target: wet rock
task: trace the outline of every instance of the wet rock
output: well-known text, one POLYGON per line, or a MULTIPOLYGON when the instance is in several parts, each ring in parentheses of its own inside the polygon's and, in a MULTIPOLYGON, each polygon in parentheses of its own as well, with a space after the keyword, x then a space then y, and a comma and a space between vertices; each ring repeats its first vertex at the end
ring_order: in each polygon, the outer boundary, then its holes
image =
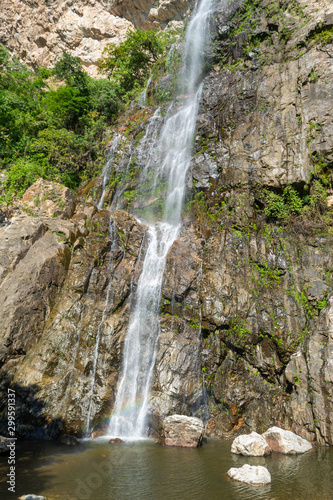
POLYGON ((200 419, 183 415, 171 415, 163 420, 160 430, 160 443, 168 446, 187 447, 194 448, 201 446, 203 437, 204 425, 200 419))
POLYGON ((93 439, 106 435, 108 431, 108 425, 106 425, 101 428, 96 429, 92 432, 91 437, 91 439, 93 439))
POLYGON ((277 427, 272 427, 265 432, 263 436, 272 451, 281 453, 294 455, 304 453, 310 450, 312 447, 311 443, 290 431, 283 430, 277 427))
POLYGON ((206 153, 197 155, 193 163, 192 170, 192 174, 193 178, 196 182, 196 189, 205 188, 210 188, 211 182, 218 178, 219 174, 216 162, 210 155, 206 153))
POLYGON ((246 463, 243 467, 239 468, 231 468, 227 473, 228 476, 235 480, 249 484, 258 485, 263 485, 271 483, 271 476, 267 468, 260 466, 252 466, 246 463))
MULTIPOLYGON (((186 412, 190 406, 191 409, 200 406, 202 395, 202 389, 200 369, 198 365, 198 359, 200 359, 200 341, 196 331, 185 324, 185 322, 177 318, 163 317, 161 319, 161 335, 159 341, 159 348, 156 359, 155 378, 150 406, 149 413, 154 415, 160 421, 170 414, 181 414, 186 412)), ((157 426, 153 429, 157 430, 157 426)))
POLYGON ((272 451, 263 437, 255 432, 250 433, 252 434, 245 435, 241 435, 235 438, 232 444, 231 448, 231 452, 237 454, 248 456, 262 456, 269 455, 272 451))
POLYGON ((117 438, 113 438, 109 440, 108 443, 112 445, 118 445, 125 444, 125 441, 121 440, 123 439, 117 438))
POLYGON ((65 435, 61 438, 60 442, 65 445, 70 446, 76 446, 81 444, 81 441, 77 438, 74 436, 69 435, 65 435))

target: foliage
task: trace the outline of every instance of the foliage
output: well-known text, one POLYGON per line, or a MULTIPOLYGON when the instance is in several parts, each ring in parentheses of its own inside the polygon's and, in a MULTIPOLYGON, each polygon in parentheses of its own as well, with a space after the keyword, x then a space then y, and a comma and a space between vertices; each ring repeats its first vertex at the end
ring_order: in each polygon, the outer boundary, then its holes
POLYGON ((83 70, 79 59, 64 53, 51 72, 43 67, 33 71, 11 56, 5 48, 0 45, 0 168, 6 171, 2 188, 7 201, 15 195, 21 196, 26 188, 40 176, 45 178, 62 182, 74 190, 83 179, 91 177, 99 169, 104 162, 103 138, 106 127, 111 124, 119 110, 119 97, 115 88, 110 81, 90 78, 83 70))
POLYGON ((4 197, 19 195, 33 182, 37 174, 45 178, 62 182, 73 190, 84 180, 96 174, 104 163, 103 139, 105 139, 105 129, 115 121, 127 102, 146 80, 154 64, 167 46, 178 35, 171 31, 160 32, 136 30, 130 31, 124 42, 117 47, 113 44, 108 45, 99 67, 108 75, 110 79, 96 79, 89 77, 83 68, 80 59, 64 52, 51 71, 42 67, 33 71, 10 55, 6 48, 0 45, 0 169, 5 170, 5 181, 1 184, 4 197), (18 180, 18 172, 22 172, 22 184, 18 180))
POLYGON ((161 39, 156 31, 152 30, 144 31, 139 29, 135 31, 130 31, 125 41, 118 45, 111 43, 105 48, 102 58, 99 63, 99 67, 101 72, 106 74, 114 83, 118 85, 121 93, 126 94, 134 89, 143 85, 150 72, 153 65, 163 52, 164 47, 161 39))
POLYGON ((72 87, 78 90, 81 95, 88 94, 88 82, 89 80, 87 74, 83 71, 82 64, 79 58, 67 53, 63 53, 61 60, 56 63, 53 69, 52 73, 60 80, 64 81, 68 87, 72 87))
POLYGON ((35 182, 38 178, 43 176, 44 172, 42 166, 37 162, 20 158, 16 162, 11 168, 8 173, 5 183, 6 192, 9 194, 15 193, 19 196, 22 196, 26 189, 35 182))
POLYGON ((303 207, 303 201, 297 192, 292 186, 288 185, 283 190, 282 194, 277 193, 273 191, 266 191, 265 196, 265 213, 267 217, 274 218, 278 219, 282 221, 287 221, 291 214, 299 214, 303 207))
POLYGON ((319 30, 315 31, 310 34, 309 40, 314 40, 315 44, 319 44, 324 45, 333 43, 333 28, 321 28, 319 24, 319 30))

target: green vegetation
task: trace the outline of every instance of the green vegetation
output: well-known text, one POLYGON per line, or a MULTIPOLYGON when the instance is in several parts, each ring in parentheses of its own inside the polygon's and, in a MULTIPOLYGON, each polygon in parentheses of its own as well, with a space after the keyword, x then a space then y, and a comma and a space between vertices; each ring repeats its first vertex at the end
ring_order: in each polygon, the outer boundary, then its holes
POLYGON ((302 227, 303 232, 314 232, 317 230, 329 230, 330 217, 327 205, 327 190, 331 183, 330 179, 323 173, 322 164, 317 163, 317 174, 312 173, 312 180, 309 185, 304 186, 302 194, 290 185, 285 187, 279 192, 266 189, 261 197, 264 203, 264 212, 268 219, 276 220, 282 223, 288 223, 295 229, 302 227))
POLYGON ((93 80, 83 70, 79 59, 64 53, 61 59, 55 66, 52 71, 41 68, 33 71, 9 55, 5 48, 0 46, 0 169, 5 170, 5 180, 3 186, 3 195, 8 203, 13 196, 20 196, 39 177, 58 181, 74 189, 85 179, 89 178, 99 170, 105 160, 102 142, 104 131, 119 108, 119 98, 115 99, 109 82, 93 80))
POLYGON ((251 278, 259 285, 259 289, 264 288, 273 288, 281 284, 281 280, 279 270, 275 268, 270 267, 266 261, 261 266, 254 262, 250 261, 250 263, 252 270, 251 278))
POLYGON ((149 31, 137 30, 135 31, 130 31, 125 41, 118 46, 112 43, 109 44, 104 51, 104 56, 100 61, 99 65, 100 71, 107 75, 119 89, 120 93, 125 94, 136 88, 141 88, 151 71, 152 66, 163 53, 164 46, 160 37, 156 31, 151 30, 149 31))
MULTIPOLYGON (((120 112, 142 87, 153 66, 176 34, 169 32, 162 33, 138 30, 129 32, 125 41, 117 47, 112 44, 108 46, 100 63, 100 69, 108 75, 109 79, 95 79, 88 76, 77 57, 64 53, 51 71, 41 67, 34 71, 26 66, 10 55, 6 48, 0 45, 0 168, 5 174, 0 191, 0 201, 10 203, 13 198, 22 196, 25 190, 39 177, 60 182, 74 190, 84 181, 92 178, 99 172, 105 161, 104 143, 107 139, 106 130, 118 117, 120 112)), ((127 198, 132 198, 129 192, 127 198)))
POLYGON ((271 218, 275 218, 282 221, 287 221, 291 214, 298 214, 301 212, 304 203, 295 189, 294 189, 289 185, 284 188, 281 194, 271 191, 266 190, 265 195, 265 213, 267 217, 271 218))
POLYGON ((333 28, 329 28, 329 29, 320 25, 319 24, 319 29, 311 33, 308 40, 310 41, 314 41, 315 44, 319 44, 324 45, 328 44, 333 43, 333 28))
POLYGON ((247 328, 247 324, 245 319, 241 318, 237 313, 236 317, 231 319, 230 324, 230 329, 226 331, 226 337, 225 339, 227 343, 230 342, 236 347, 242 349, 247 348, 245 347, 250 347, 251 343, 252 335, 252 331, 247 328))
MULTIPOLYGON (((119 45, 112 43, 108 44, 99 63, 99 69, 101 73, 107 75, 117 91, 123 98, 131 98, 142 88, 152 71, 154 66, 166 66, 166 60, 160 57, 164 54, 167 46, 174 42, 177 36, 177 32, 173 30, 158 31, 150 30, 145 31, 138 29, 139 30, 129 32, 126 40, 119 45)), ((169 70, 172 68, 162 68, 169 70)))

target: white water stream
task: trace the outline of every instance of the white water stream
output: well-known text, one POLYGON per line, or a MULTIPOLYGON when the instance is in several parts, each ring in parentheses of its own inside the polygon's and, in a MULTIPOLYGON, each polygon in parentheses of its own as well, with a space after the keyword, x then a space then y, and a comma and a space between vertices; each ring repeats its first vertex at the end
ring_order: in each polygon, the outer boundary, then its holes
POLYGON ((108 158, 102 172, 102 191, 100 199, 98 205, 97 203, 97 207, 100 211, 103 207, 103 205, 104 197, 107 185, 110 179, 110 175, 111 167, 113 160, 114 153, 117 149, 121 139, 121 135, 120 134, 116 134, 113 138, 110 146, 108 152, 108 158))
POLYGON ((155 215, 155 223, 149 226, 148 235, 148 244, 142 271, 135 294, 134 305, 125 341, 122 373, 115 404, 109 427, 109 435, 117 437, 139 438, 145 435, 145 421, 153 372, 156 358, 160 329, 159 313, 163 275, 168 251, 178 236, 181 225, 181 215, 186 185, 186 175, 190 164, 198 109, 201 93, 200 77, 203 69, 205 44, 209 36, 209 18, 212 7, 212 0, 202 0, 196 4, 193 16, 189 24, 185 40, 184 63, 182 72, 183 78, 183 89, 188 95, 181 107, 174 114, 171 107, 157 143, 154 141, 148 145, 147 162, 143 172, 147 179, 147 169, 153 172, 152 189, 156 188, 161 182, 165 183, 165 192, 162 215, 155 215))

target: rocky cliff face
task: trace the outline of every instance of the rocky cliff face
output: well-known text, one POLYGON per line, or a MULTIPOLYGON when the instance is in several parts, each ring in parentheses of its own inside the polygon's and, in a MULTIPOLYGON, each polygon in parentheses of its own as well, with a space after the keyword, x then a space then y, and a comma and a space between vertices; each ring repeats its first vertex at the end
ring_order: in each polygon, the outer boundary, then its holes
POLYGON ((129 1, 125 0, 81 0, 77 2, 70 0, 46 0, 41 2, 32 0, 3 0, 0 9, 1 15, 0 40, 24 62, 34 66, 41 65, 48 67, 54 65, 64 51, 68 52, 81 59, 87 72, 92 76, 96 76, 97 72, 96 64, 107 44, 111 42, 118 43, 124 39, 127 31, 136 27, 148 29, 165 27, 170 21, 181 22, 188 7, 191 2, 187 0, 178 1, 172 0, 161 0, 157 2, 146 0, 129 1))
MULTIPOLYGON (((256 3, 255 16, 248 2, 238 2, 228 7, 221 1, 211 22, 216 48, 211 55, 211 68, 205 77, 189 186, 189 195, 181 234, 170 250, 164 276, 161 307, 161 332, 150 409, 150 429, 154 433, 161 418, 172 413, 207 416, 207 434, 213 437, 228 437, 250 430, 262 432, 272 425, 282 426, 318 443, 333 444, 332 404, 333 386, 333 256, 332 225, 333 105, 333 10, 329 2, 271 2, 267 0, 256 3), (279 210, 295 210, 287 198, 291 186, 309 210, 287 220, 277 216, 279 210), (267 198, 277 203, 273 211, 267 211, 267 198)), ((1 272, 1 379, 4 392, 9 383, 17 389, 19 435, 55 437, 62 433, 85 433, 89 412, 93 428, 101 427, 111 413, 119 378, 123 345, 131 306, 131 293, 136 287, 146 247, 146 226, 137 222, 131 214, 131 206, 140 204, 136 174, 144 165, 145 157, 140 148, 158 102, 161 107, 159 128, 168 105, 162 101, 160 89, 172 92, 172 77, 165 74, 154 79, 148 91, 149 107, 140 111, 134 104, 116 131, 121 136, 103 202, 107 209, 112 202, 112 212, 94 208, 101 194, 100 178, 81 190, 75 203, 69 192, 56 185, 40 183, 26 194, 20 211, 8 215, 1 228, 0 268, 1 272)))

